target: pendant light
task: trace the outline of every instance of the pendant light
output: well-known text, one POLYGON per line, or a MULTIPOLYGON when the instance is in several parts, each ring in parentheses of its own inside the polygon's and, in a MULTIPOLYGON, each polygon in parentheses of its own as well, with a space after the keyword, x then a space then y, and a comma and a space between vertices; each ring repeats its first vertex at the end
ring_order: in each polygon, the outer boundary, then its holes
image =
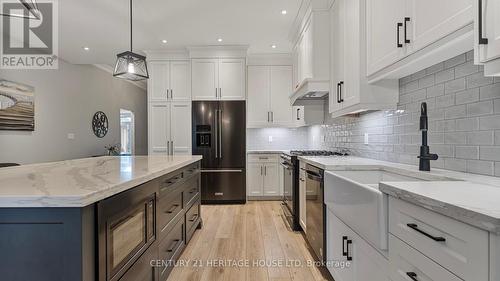
POLYGON ((130 51, 126 51, 121 53, 117 55, 117 59, 116 64, 114 70, 113 76, 116 77, 128 80, 137 81, 147 79, 149 78, 148 72, 147 68, 146 57, 133 52, 132 49, 132 10, 132 0, 130 0, 130 51))

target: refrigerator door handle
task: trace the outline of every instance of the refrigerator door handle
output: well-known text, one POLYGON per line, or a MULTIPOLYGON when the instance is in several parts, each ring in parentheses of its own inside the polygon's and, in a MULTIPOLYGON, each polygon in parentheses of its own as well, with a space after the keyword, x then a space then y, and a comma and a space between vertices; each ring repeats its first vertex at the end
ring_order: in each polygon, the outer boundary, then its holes
POLYGON ((221 160, 223 156, 222 155, 222 119, 223 111, 221 110, 219 110, 219 126, 218 124, 219 130, 219 157, 221 160))
POLYGON ((215 128, 215 143, 215 157, 217 160, 218 156, 218 110, 215 110, 215 120, 214 124, 215 128))

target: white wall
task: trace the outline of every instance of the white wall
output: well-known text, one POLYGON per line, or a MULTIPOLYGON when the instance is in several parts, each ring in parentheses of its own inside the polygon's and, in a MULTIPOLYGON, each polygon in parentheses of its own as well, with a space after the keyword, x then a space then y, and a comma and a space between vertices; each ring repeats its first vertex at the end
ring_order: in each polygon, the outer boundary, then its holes
POLYGON ((135 154, 147 154, 147 96, 146 91, 132 84, 119 79, 113 78, 111 74, 92 65, 73 65, 60 60, 58 70, 10 70, 0 69, 0 78, 33 86, 35 90, 35 132, 7 131, 0 131, 0 162, 13 162, 22 164, 55 161, 100 155, 105 153, 105 145, 120 143, 120 134, 119 111, 121 107, 135 112, 136 129, 135 154), (91 126, 92 115, 97 111, 105 112, 109 120, 109 132, 104 138, 100 139, 93 134, 91 126), (70 141, 67 137, 67 133, 75 133, 75 139, 70 141))

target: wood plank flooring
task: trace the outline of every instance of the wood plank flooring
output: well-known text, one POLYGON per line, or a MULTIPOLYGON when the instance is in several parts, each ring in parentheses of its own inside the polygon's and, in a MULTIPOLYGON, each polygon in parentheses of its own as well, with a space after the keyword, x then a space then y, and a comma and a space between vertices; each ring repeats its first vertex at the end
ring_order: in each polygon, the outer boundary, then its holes
POLYGON ((244 205, 202 205, 203 228, 197 231, 180 258, 184 264, 179 264, 172 272, 168 281, 222 281, 226 280, 249 281, 289 281, 293 280, 304 281, 329 280, 327 275, 323 275, 319 268, 307 265, 307 261, 313 260, 303 236, 299 233, 290 231, 281 217, 281 209, 280 202, 274 201, 251 201, 244 205))

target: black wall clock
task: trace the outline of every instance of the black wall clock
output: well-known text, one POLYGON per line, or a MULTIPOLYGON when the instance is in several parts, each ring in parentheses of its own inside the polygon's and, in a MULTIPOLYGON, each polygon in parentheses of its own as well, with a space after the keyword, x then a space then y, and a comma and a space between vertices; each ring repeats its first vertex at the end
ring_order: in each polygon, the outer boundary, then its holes
POLYGON ((102 138, 107 134, 109 125, 108 123, 108 119, 105 113, 101 111, 99 111, 94 114, 92 121, 92 128, 94 133, 98 138, 102 138))

